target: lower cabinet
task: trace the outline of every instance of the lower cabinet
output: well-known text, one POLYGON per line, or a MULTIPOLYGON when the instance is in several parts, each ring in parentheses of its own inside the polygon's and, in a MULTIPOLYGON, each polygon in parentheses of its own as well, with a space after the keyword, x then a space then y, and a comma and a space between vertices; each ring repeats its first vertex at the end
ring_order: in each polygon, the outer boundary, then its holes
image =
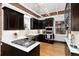
POLYGON ((41 42, 44 42, 45 40, 45 35, 40 34, 40 35, 37 36, 37 40, 41 42))
POLYGON ((23 51, 11 46, 4 43, 3 43, 1 47, 1 56, 39 56, 40 54, 40 45, 39 45, 31 51, 29 52, 28 53, 23 51))
POLYGON ((53 44, 54 42, 54 40, 45 39, 45 35, 41 34, 36 36, 34 36, 36 37, 32 40, 42 42, 49 43, 53 44))

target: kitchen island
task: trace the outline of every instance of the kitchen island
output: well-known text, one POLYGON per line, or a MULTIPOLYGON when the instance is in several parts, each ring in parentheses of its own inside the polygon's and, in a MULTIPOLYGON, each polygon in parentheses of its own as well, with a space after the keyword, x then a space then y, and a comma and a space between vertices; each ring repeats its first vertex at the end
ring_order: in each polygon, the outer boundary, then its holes
MULTIPOLYGON (((28 47, 26 47, 16 44, 12 43, 13 39, 12 38, 6 39, 8 38, 3 38, 2 40, 1 53, 2 56, 39 56, 40 54, 40 43, 39 42, 35 42, 35 43, 28 47)), ((16 38, 15 40, 17 40, 16 38)), ((22 38, 21 37, 21 39, 22 39, 22 38)))

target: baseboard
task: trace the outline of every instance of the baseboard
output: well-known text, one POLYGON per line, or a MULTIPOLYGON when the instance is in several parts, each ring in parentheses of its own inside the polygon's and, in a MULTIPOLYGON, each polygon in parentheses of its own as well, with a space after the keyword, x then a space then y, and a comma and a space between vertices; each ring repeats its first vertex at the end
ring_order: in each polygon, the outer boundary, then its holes
POLYGON ((66 42, 59 41, 55 41, 54 39, 54 43, 55 42, 66 44, 66 42))

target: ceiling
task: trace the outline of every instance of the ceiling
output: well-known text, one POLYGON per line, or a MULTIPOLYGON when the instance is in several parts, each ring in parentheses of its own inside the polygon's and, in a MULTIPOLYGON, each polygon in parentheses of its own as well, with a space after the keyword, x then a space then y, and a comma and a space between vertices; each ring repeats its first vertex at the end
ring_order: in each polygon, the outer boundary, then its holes
POLYGON ((65 7, 66 3, 24 3, 24 5, 25 5, 29 8, 36 12, 37 13, 41 15, 42 14, 48 14, 48 13, 60 11, 65 9, 65 7))

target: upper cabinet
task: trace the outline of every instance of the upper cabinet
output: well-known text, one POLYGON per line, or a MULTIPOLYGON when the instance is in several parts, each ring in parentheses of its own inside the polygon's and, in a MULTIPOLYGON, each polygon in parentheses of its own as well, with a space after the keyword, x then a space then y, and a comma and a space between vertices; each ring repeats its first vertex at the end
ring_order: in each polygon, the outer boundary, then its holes
POLYGON ((45 27, 49 26, 53 26, 53 22, 54 18, 48 18, 46 19, 45 20, 45 27))
POLYGON ((3 8, 4 14, 4 30, 24 30, 24 15, 23 14, 18 12, 6 7, 3 8))
POLYGON ((53 20, 55 19, 51 18, 48 18, 44 20, 38 20, 34 18, 31 18, 31 23, 30 21, 31 25, 31 29, 45 29, 45 27, 50 26, 54 27, 53 26, 53 20))
POLYGON ((71 29, 69 30, 75 31, 79 31, 79 3, 70 3, 72 4, 68 3, 66 4, 65 13, 65 19, 66 27, 69 27, 71 29))
POLYGON ((38 20, 34 18, 31 18, 30 23, 31 30, 32 29, 38 29, 38 20))
POLYGON ((38 20, 38 29, 45 29, 45 27, 44 20, 38 20))
POLYGON ((73 4, 75 3, 71 4, 72 7, 71 10, 72 8, 71 13, 72 20, 71 23, 71 27, 72 31, 79 31, 79 3, 77 3, 73 4))

